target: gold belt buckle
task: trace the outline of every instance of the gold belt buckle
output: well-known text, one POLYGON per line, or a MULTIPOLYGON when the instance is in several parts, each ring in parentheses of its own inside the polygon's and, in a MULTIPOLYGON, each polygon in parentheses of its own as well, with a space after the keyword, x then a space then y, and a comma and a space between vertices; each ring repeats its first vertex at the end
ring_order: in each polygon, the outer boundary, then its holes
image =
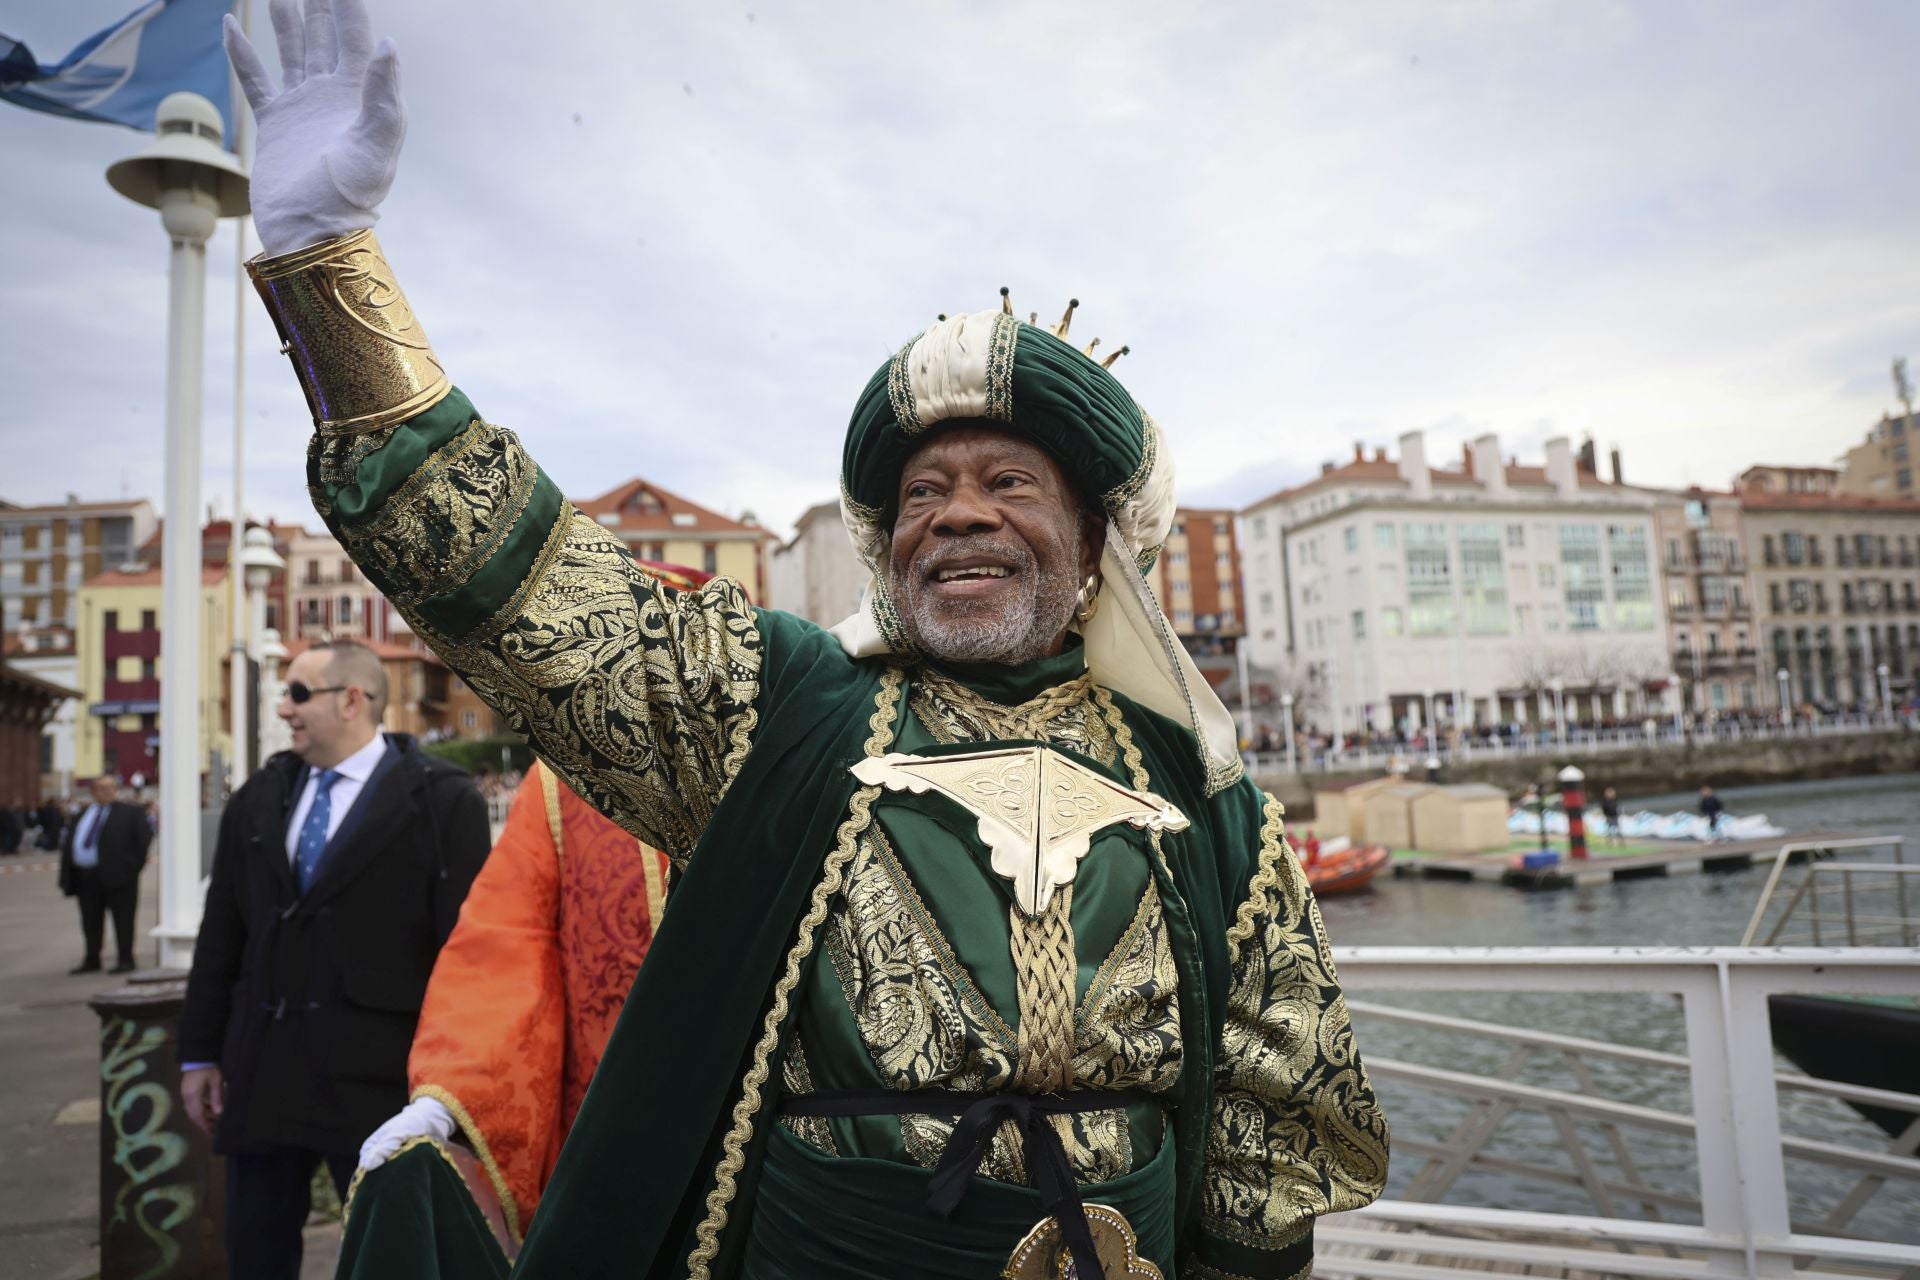
MULTIPOLYGON (((1156 1264, 1139 1257, 1137 1236, 1124 1216, 1109 1206, 1087 1202, 1083 1207, 1096 1252, 1108 1280, 1165 1280, 1156 1264)), ((1036 1225, 1014 1250, 1002 1274, 1003 1280, 1078 1280, 1077 1269, 1068 1250, 1056 1218, 1049 1216, 1036 1225)))

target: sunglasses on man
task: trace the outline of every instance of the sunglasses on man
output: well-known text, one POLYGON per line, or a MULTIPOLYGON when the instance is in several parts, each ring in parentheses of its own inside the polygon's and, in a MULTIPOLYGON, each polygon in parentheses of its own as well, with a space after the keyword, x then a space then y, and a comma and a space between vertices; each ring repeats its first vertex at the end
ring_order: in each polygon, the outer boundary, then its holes
POLYGON ((307 703, 314 695, 344 691, 356 687, 345 685, 337 686, 311 687, 300 681, 294 681, 287 684, 286 693, 289 700, 296 705, 307 703))

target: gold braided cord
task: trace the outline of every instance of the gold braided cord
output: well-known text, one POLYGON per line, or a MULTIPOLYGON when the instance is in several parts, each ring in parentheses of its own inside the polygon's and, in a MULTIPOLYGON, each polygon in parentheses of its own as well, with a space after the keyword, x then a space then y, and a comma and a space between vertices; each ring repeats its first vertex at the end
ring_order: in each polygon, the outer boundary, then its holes
MULTIPOLYGON (((390 1163, 409 1151, 420 1146, 430 1146, 464 1183, 464 1175, 457 1164, 441 1142, 428 1135, 420 1135, 404 1140, 389 1159, 390 1163)), ((369 1171, 366 1167, 358 1167, 351 1178, 342 1202, 341 1224, 344 1229, 350 1217, 355 1198, 364 1178, 369 1171)), ((517 1242, 520 1238, 516 1232, 514 1237, 517 1242)), ((512 1209, 508 1208, 507 1212, 511 1215, 512 1209)))
POLYGON ((1264 806, 1257 866, 1246 897, 1239 906, 1234 923, 1228 929, 1226 940, 1229 955, 1237 964, 1239 951, 1252 937, 1256 928, 1256 915, 1266 906, 1269 891, 1279 884, 1282 874, 1279 860, 1282 855, 1291 856, 1286 846, 1283 831, 1284 805, 1269 795, 1264 806))
MULTIPOLYGON (((1057 718, 1086 702, 1094 689, 1090 672, 1044 691, 1028 701, 1012 707, 997 703, 959 682, 923 666, 914 673, 915 693, 923 693, 989 730, 988 737, 1048 740, 1050 727, 1057 718)), ((963 740, 941 722, 942 716, 918 716, 937 739, 949 743, 963 740)))
POLYGON ((549 832, 553 843, 557 866, 564 871, 564 848, 562 815, 558 790, 558 779, 552 771, 536 760, 531 767, 538 776, 542 792, 549 832))
POLYGON ((1018 1066, 1011 1085, 1017 1091, 1033 1093, 1063 1092, 1072 1085, 1074 1048, 1074 986, 1077 973, 1075 938, 1069 915, 1073 884, 1063 885, 1044 912, 1032 918, 1017 906, 1009 907, 1011 955, 1016 977, 1016 995, 1019 1009, 1018 1066))
POLYGON ((516 1202, 492 1154, 484 1134, 455 1095, 440 1086, 422 1085, 412 1090, 409 1101, 425 1097, 436 1100, 450 1112, 485 1171, 501 1203, 509 1232, 516 1243, 523 1241, 523 1231, 516 1202))
MULTIPOLYGON (((763 1105, 762 1094, 794 987, 798 984, 803 963, 815 948, 816 936, 827 915, 830 902, 842 887, 845 870, 857 852, 859 836, 871 822, 871 805, 882 789, 870 785, 853 793, 848 816, 839 829, 834 850, 828 856, 778 981, 735 1106, 715 1173, 715 1185, 706 1198, 706 1216, 696 1230, 696 1247, 688 1258, 688 1280, 711 1280, 711 1269, 738 1190, 737 1178, 745 1163, 745 1147, 752 1137, 754 1122, 763 1105)), ((869 721, 870 734, 864 749, 869 758, 883 755, 893 740, 895 720, 904 679, 900 669, 890 667, 883 677, 869 721)))

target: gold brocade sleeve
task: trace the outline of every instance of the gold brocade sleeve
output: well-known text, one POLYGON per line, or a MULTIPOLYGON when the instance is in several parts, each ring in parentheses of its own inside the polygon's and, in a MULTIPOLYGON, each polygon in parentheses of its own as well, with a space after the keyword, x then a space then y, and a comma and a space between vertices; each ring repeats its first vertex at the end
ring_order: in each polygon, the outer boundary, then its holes
POLYGON ((680 592, 643 572, 620 540, 574 509, 527 455, 513 433, 479 420, 457 389, 423 415, 371 436, 316 436, 310 452, 309 485, 330 530, 419 635, 535 748, 542 760, 594 807, 678 861, 688 856, 749 750, 760 680, 761 639, 755 614, 739 584, 719 578, 694 591, 680 592))
POLYGON ((315 415, 307 481, 317 509, 347 552, 428 644, 519 732, 530 738, 543 761, 594 807, 678 861, 686 859, 745 757, 754 727, 762 649, 756 616, 738 584, 718 578, 696 591, 679 592, 642 571, 621 541, 575 510, 510 432, 482 421, 445 376, 372 233, 363 231, 248 265, 315 415))
POLYGON ((1358 1054, 1316 903, 1283 833, 1280 805, 1268 798, 1260 831, 1260 855, 1248 895, 1227 935, 1234 965, 1217 1068, 1216 1092, 1208 1139, 1201 1238, 1184 1276, 1241 1276, 1265 1280, 1309 1274, 1313 1224, 1323 1214, 1362 1207, 1382 1194, 1387 1171, 1389 1130, 1358 1054))

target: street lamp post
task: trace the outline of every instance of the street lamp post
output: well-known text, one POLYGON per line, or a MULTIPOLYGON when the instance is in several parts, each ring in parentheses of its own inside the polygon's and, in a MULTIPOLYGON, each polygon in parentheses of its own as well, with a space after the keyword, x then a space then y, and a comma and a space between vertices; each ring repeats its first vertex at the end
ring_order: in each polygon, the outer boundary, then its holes
POLYGON ((220 218, 244 215, 249 210, 245 169, 221 147, 223 119, 212 103, 195 93, 168 94, 156 112, 156 138, 139 153, 110 165, 105 176, 114 189, 133 201, 158 210, 171 243, 166 387, 165 524, 162 549, 161 758, 166 764, 159 781, 160 837, 160 962, 163 967, 185 967, 190 961, 201 901, 199 705, 202 632, 199 603, 201 562, 199 526, 205 247, 220 218))
POLYGON ((1783 727, 1791 725, 1790 696, 1790 673, 1784 665, 1776 669, 1776 678, 1778 686, 1781 721, 1783 727))
MULTIPOLYGON (((272 546, 272 536, 266 528, 255 526, 247 530, 241 555, 247 600, 247 627, 243 638, 237 628, 233 659, 243 674, 236 684, 240 694, 235 700, 235 706, 244 706, 249 702, 246 675, 251 659, 258 659, 266 622, 266 591, 275 575, 284 569, 285 563, 272 546)), ((235 712, 236 740, 234 750, 236 772, 235 789, 258 767, 260 757, 250 749, 256 736, 245 732, 246 719, 243 713, 235 712)))
POLYGON ((1425 716, 1424 728, 1430 742, 1436 731, 1436 714, 1433 689, 1429 688, 1423 692, 1425 716))
POLYGON ((1296 753, 1293 712, 1294 696, 1292 692, 1283 692, 1281 699, 1286 737, 1287 767, 1289 773, 1296 772, 1296 753))
POLYGON ((1893 717, 1889 680, 1890 672, 1888 663, 1881 662, 1876 669, 1880 695, 1880 701, 1882 710, 1890 723, 1893 717))
POLYGON ((1556 734, 1559 745, 1564 750, 1567 744, 1567 733, 1564 698, 1564 681, 1558 677, 1553 677, 1549 686, 1554 696, 1556 725, 1556 734))
POLYGON ((280 664, 289 655, 277 629, 269 627, 261 631, 258 643, 258 655, 261 665, 258 711, 260 754, 263 761, 274 754, 291 748, 290 732, 286 724, 272 711, 284 696, 284 687, 280 679, 280 664))

